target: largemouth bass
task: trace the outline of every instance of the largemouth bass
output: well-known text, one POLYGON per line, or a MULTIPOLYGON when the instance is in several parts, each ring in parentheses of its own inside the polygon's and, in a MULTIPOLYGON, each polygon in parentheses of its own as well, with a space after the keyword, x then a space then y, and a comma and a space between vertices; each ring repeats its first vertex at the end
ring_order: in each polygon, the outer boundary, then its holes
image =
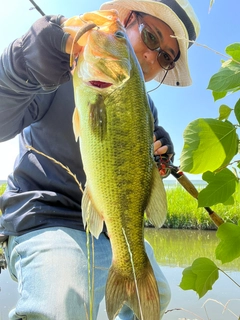
POLYGON ((118 19, 117 11, 97 11, 71 18, 64 23, 64 29, 75 37, 79 27, 92 22, 97 26, 84 34, 77 42, 82 46, 73 76, 75 100, 76 106, 73 118, 73 126, 76 139, 80 138, 80 147, 83 164, 87 179, 82 201, 82 213, 84 224, 88 226, 91 233, 97 238, 102 230, 105 221, 112 248, 113 258, 106 286, 106 308, 109 319, 114 319, 125 302, 140 320, 160 320, 160 303, 158 287, 151 265, 145 251, 143 221, 145 212, 152 223, 159 228, 166 218, 166 197, 163 184, 153 158, 153 118, 148 103, 142 71, 122 25, 118 19))

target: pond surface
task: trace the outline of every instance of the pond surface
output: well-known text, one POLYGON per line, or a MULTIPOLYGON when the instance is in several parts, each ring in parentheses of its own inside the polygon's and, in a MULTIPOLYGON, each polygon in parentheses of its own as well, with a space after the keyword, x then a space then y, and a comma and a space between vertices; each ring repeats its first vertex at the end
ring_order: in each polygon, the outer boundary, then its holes
POLYGON ((215 231, 202 231, 162 229, 158 230, 152 229, 147 229, 145 237, 153 246, 156 258, 170 284, 172 294, 172 298, 168 307, 168 311, 164 317, 164 320, 183 320, 188 319, 221 320, 228 320, 237 319, 240 315, 240 288, 230 280, 227 276, 220 272, 218 281, 213 285, 213 289, 200 299, 196 293, 192 290, 184 291, 179 286, 182 276, 182 272, 184 268, 190 266, 195 259, 199 257, 206 257, 213 260, 219 268, 223 270, 240 285, 240 258, 230 263, 222 265, 221 262, 215 259, 215 248, 219 242, 215 231), (222 307, 227 304, 227 308, 222 307), (176 309, 185 309, 180 311, 176 309))
MULTIPOLYGON (((179 286, 184 268, 191 265, 193 260, 201 256, 206 257, 211 259, 232 278, 240 285, 240 259, 224 265, 214 259, 214 252, 218 242, 215 231, 201 231, 162 229, 158 230, 152 229, 145 229, 145 238, 150 242, 154 249, 156 258, 170 284, 172 294, 172 298, 165 316, 163 320, 185 320, 189 319, 212 320, 232 320, 237 319, 240 315, 240 288, 236 285, 225 275, 221 271, 218 281, 213 285, 213 289, 206 294, 203 298, 199 299, 196 293, 192 291, 183 291, 179 286), (223 308, 227 303, 227 308, 223 308)), ((3 271, 0 277, 0 320, 8 320, 8 311, 13 308, 18 298, 17 289, 17 285, 9 276, 7 271, 3 271)), ((107 320, 104 304, 103 302, 99 313, 98 320, 107 320)))

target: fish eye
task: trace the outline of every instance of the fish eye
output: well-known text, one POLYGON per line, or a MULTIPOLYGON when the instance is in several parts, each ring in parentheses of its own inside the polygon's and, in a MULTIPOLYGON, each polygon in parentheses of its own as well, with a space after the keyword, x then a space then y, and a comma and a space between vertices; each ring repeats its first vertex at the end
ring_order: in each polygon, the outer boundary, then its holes
POLYGON ((125 38, 125 33, 122 31, 117 31, 115 34, 116 37, 119 38, 125 38))

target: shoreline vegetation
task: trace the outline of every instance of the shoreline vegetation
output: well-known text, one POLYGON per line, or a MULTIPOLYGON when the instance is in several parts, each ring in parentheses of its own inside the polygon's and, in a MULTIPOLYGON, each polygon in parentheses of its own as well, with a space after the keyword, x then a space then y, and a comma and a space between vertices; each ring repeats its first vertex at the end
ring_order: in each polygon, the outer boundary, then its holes
MULTIPOLYGON (((162 228, 183 229, 208 230, 216 230, 216 227, 209 216, 207 212, 204 208, 198 208, 197 200, 192 197, 181 185, 165 185, 166 193, 167 195, 168 211, 166 220, 162 228)), ((222 204, 219 204, 211 207, 225 222, 229 221, 237 224, 238 220, 240 220, 240 203, 236 200, 234 205, 226 206, 222 204)), ((6 184, 0 184, 0 197, 6 188, 6 184)), ((145 218, 145 227, 152 227, 151 223, 145 218)), ((196 187, 200 191, 203 186, 196 187)))
MULTIPOLYGON (((202 207, 198 207, 198 203, 181 185, 177 185, 174 187, 165 187, 166 189, 168 208, 168 212, 166 221, 163 227, 169 228, 180 229, 212 230, 217 230, 217 227, 211 219, 207 211, 202 207)), ((226 222, 231 222, 237 224, 240 219, 240 203, 236 198, 234 205, 228 205, 218 204, 211 207, 212 210, 217 214, 226 222)), ((196 187, 199 192, 203 189, 204 185, 196 186, 196 187)))

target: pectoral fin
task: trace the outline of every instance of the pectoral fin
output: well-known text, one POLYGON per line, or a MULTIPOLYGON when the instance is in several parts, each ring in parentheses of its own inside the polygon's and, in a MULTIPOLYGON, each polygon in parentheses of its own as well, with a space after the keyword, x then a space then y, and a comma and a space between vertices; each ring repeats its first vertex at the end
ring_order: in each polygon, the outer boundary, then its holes
POLYGON ((98 239, 99 235, 103 229, 103 217, 99 214, 94 206, 93 202, 91 200, 90 193, 88 188, 86 184, 86 187, 83 194, 82 203, 82 215, 84 227, 86 228, 86 226, 94 237, 98 239))
POLYGON ((157 168, 158 167, 154 166, 152 183, 152 187, 151 194, 146 210, 146 214, 150 222, 156 227, 161 227, 163 224, 166 218, 167 212, 167 201, 165 189, 161 178, 157 168))
POLYGON ((73 125, 73 129, 75 137, 76 142, 80 136, 80 118, 79 113, 77 108, 75 107, 72 120, 73 125))

